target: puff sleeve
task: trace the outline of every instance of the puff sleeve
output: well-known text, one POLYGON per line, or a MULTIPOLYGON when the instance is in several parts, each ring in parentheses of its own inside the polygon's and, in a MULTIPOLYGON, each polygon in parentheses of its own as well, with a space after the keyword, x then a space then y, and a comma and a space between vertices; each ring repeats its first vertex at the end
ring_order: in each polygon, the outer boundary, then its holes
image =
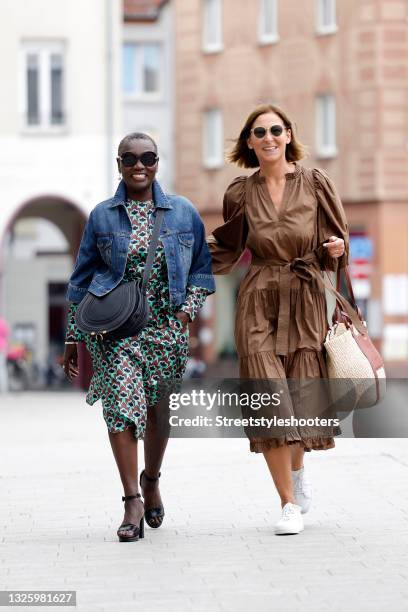
POLYGON ((327 269, 332 271, 336 271, 339 265, 341 269, 348 264, 349 254, 349 233, 347 221, 342 203, 334 183, 324 171, 320 169, 313 169, 314 184, 318 206, 317 219, 318 241, 319 245, 317 253, 322 269, 327 269), (326 247, 320 246, 325 242, 333 235, 343 239, 345 244, 345 253, 339 258, 333 258, 329 255, 326 247))
POLYGON ((225 274, 231 271, 239 260, 245 248, 247 238, 248 230, 245 214, 245 210, 246 176, 240 176, 233 180, 225 192, 223 203, 223 212, 224 224, 215 229, 211 235, 207 237, 207 242, 212 258, 212 264, 213 274, 225 274))

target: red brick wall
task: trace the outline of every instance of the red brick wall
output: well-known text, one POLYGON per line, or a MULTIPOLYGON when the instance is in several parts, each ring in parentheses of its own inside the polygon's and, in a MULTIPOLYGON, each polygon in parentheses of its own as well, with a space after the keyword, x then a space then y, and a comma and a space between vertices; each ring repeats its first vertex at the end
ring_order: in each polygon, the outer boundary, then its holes
POLYGON ((233 177, 244 172, 230 164, 219 170, 205 170, 202 166, 202 110, 213 105, 221 108, 224 113, 225 146, 230 146, 229 139, 236 137, 246 116, 259 101, 275 101, 287 109, 298 125, 301 140, 310 145, 311 155, 305 164, 324 167, 336 182, 344 199, 349 202, 382 200, 387 198, 408 200, 408 155, 406 135, 408 131, 408 37, 407 6, 405 0, 343 0, 337 3, 338 33, 324 36, 315 34, 315 0, 287 0, 279 3, 279 42, 262 47, 257 41, 257 19, 258 3, 245 0, 224 0, 224 51, 211 55, 202 53, 202 4, 200 0, 174 0, 176 20, 176 104, 177 188, 195 201, 202 210, 207 212, 219 210, 223 190, 233 177), (315 94, 331 91, 337 98, 337 136, 338 156, 330 160, 319 160, 314 157, 315 131, 315 94))

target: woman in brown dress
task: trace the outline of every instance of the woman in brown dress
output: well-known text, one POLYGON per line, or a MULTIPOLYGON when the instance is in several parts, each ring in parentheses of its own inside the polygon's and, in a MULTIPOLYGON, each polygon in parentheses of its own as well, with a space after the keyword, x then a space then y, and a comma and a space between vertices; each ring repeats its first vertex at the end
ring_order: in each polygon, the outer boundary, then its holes
MULTIPOLYGON (((327 377, 323 351, 323 344, 327 330, 326 298, 322 278, 322 269, 333 270, 348 263, 348 229, 342 204, 331 180, 322 170, 305 168, 298 163, 305 155, 305 149, 296 138, 293 125, 286 113, 274 105, 261 105, 250 114, 228 159, 245 168, 259 168, 253 175, 235 178, 225 192, 223 210, 224 224, 216 229, 208 239, 215 274, 227 274, 238 261, 246 247, 252 254, 251 264, 241 284, 237 302, 235 334, 241 379, 279 380, 286 386, 289 379, 319 379, 327 377)), ((311 501, 311 487, 304 473, 303 460, 304 451, 334 448, 334 436, 340 432, 336 427, 298 426, 271 429, 271 437, 250 437, 250 451, 263 453, 281 499, 282 517, 274 529, 277 534, 298 533, 303 530, 302 513, 307 512, 311 501)), ((283 415, 301 418, 322 414, 313 401, 299 401, 299 395, 291 392, 283 415)))

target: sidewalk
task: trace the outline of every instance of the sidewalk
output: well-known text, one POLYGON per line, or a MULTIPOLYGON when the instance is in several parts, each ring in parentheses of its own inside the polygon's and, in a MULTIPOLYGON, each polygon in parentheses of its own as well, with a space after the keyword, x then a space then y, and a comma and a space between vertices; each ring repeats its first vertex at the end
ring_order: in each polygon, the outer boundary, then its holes
MULTIPOLYGON (((247 440, 171 440, 163 469, 162 492, 167 514, 162 529, 146 529, 146 539, 132 544, 119 544, 115 532, 122 518, 121 490, 99 406, 86 406, 82 393, 43 394, 0 395, 0 590, 56 589, 77 590, 77 609, 85 612, 102 611, 235 611, 281 610, 382 611, 389 608, 396 612, 408 610, 408 440, 339 440, 335 450, 308 454, 307 465, 315 489, 314 506, 305 519, 305 531, 298 536, 276 537, 272 531, 281 511, 262 457, 249 453, 247 440)), ((18 610, 47 609, 22 607, 18 610)))

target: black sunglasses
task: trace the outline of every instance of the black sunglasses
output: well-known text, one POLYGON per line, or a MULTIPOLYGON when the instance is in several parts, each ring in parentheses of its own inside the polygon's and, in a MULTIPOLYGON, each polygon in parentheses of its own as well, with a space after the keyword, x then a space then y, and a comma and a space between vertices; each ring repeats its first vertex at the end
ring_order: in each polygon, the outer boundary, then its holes
POLYGON ((251 130, 256 138, 260 139, 264 138, 268 130, 269 132, 270 130, 271 135, 276 137, 280 136, 285 128, 281 125, 277 124, 276 125, 272 125, 269 129, 262 127, 258 127, 251 129, 251 130))
POLYGON ((144 167, 151 167, 155 165, 159 159, 156 153, 151 151, 142 153, 140 156, 134 154, 130 152, 125 152, 122 156, 118 156, 122 163, 126 167, 131 167, 137 164, 139 160, 140 160, 144 167))

